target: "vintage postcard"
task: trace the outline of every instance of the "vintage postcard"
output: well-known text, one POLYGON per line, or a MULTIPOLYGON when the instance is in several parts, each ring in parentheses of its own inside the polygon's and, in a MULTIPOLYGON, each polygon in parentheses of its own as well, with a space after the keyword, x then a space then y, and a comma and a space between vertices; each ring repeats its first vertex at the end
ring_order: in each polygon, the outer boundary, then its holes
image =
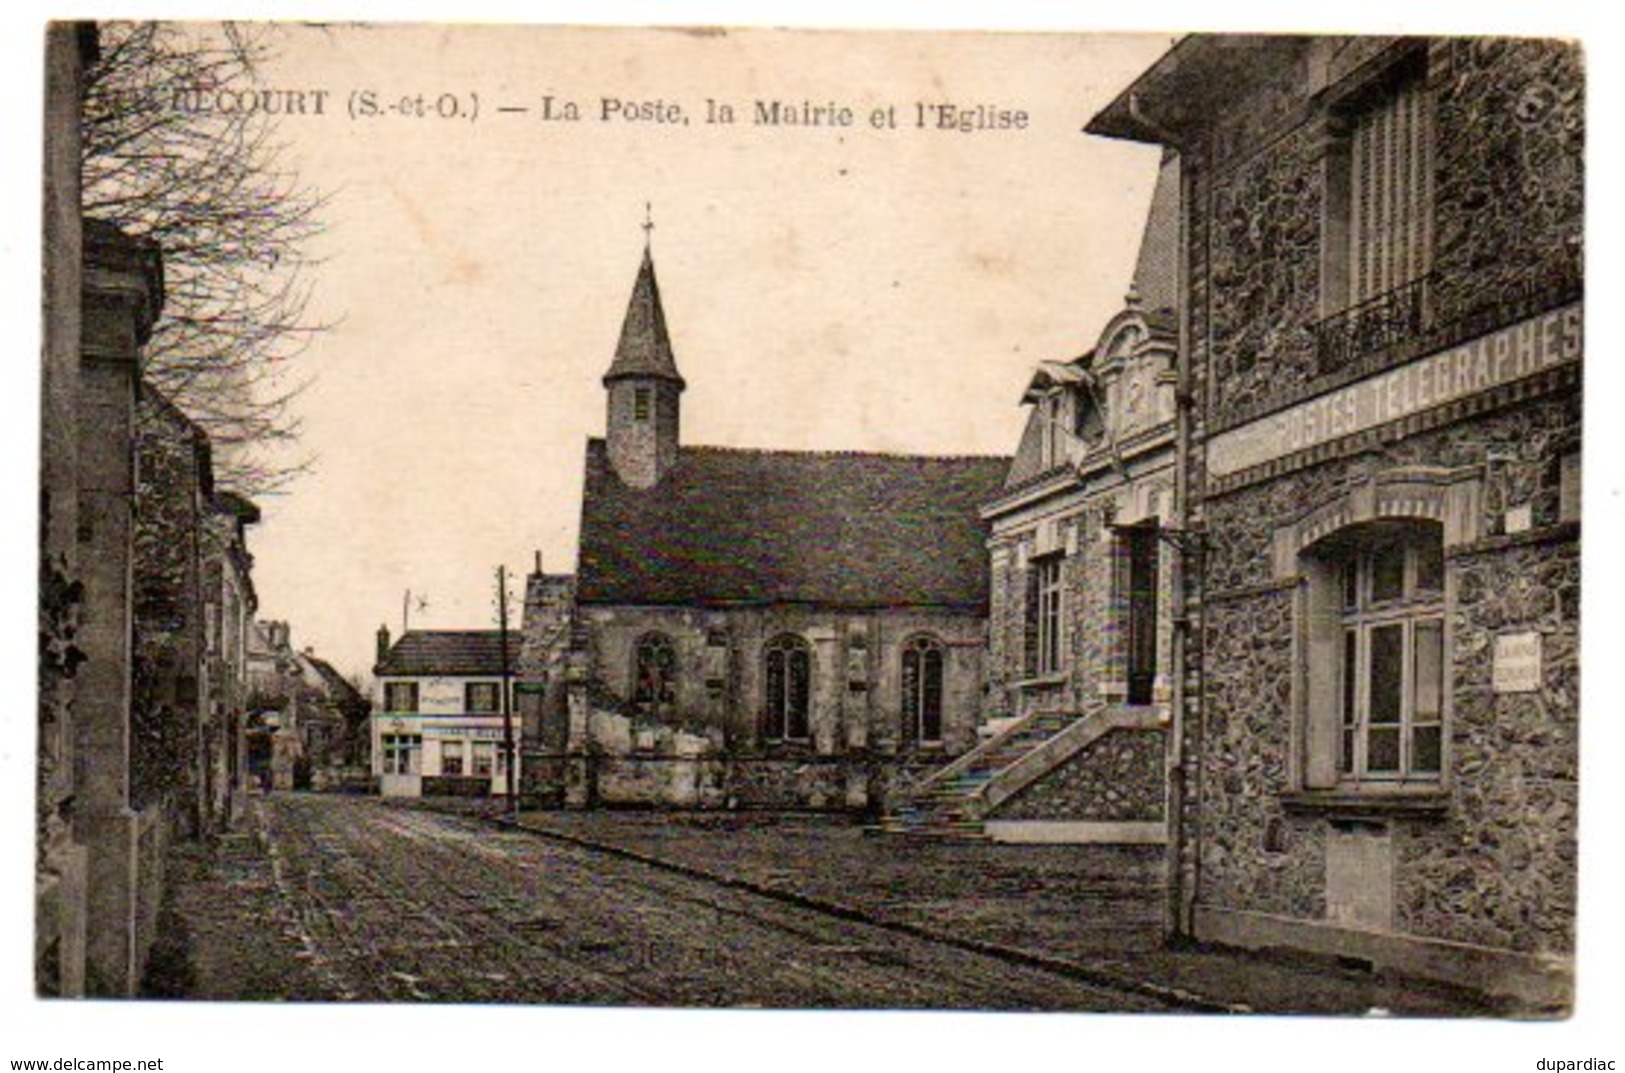
POLYGON ((110 20, 51 23, 45 35, 44 264, 34 991, 42 997, 637 1007, 1567 1018, 1576 1003, 1581 482, 1587 57, 1570 38, 1402 34, 984 32, 110 20))

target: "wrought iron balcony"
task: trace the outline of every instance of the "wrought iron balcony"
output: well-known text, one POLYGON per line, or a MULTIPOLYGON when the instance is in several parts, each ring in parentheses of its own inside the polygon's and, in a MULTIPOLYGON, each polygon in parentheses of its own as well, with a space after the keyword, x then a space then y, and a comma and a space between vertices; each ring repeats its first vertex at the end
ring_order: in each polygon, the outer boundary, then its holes
POLYGON ((1315 323, 1311 328, 1315 341, 1318 372, 1323 375, 1342 370, 1363 356, 1417 337, 1430 329, 1432 319, 1429 312, 1428 276, 1422 276, 1400 287, 1365 301, 1315 323))

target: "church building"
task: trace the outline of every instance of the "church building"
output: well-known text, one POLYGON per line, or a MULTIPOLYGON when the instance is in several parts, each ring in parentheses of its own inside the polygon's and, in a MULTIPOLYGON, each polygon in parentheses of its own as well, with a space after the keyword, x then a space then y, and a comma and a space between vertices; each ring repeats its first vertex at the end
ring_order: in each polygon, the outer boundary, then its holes
POLYGON ((526 600, 526 645, 569 650, 535 656, 535 668, 559 667, 567 682, 562 703, 545 705, 530 737, 527 789, 575 805, 869 809, 892 787, 974 746, 984 686, 983 654, 988 605, 987 529, 978 508, 998 492, 1008 458, 762 450, 687 445, 681 439, 682 376, 677 367, 650 252, 646 247, 612 363, 606 373, 607 435, 587 442, 578 563, 572 598, 526 600))

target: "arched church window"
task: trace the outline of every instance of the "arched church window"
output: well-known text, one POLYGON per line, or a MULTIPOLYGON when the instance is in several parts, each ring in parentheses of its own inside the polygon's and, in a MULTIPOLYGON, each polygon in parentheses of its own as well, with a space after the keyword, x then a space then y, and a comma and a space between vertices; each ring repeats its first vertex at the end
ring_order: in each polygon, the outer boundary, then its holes
POLYGON ((633 703, 637 711, 648 714, 661 714, 675 708, 677 681, 677 661, 675 647, 670 638, 663 634, 651 632, 641 636, 635 644, 633 703))
POLYGON ((936 743, 942 740, 945 663, 945 651, 943 645, 933 637, 921 635, 912 639, 904 647, 902 657, 902 710, 904 734, 910 740, 922 743, 936 743))
POLYGON ((805 741, 809 736, 812 662, 810 648, 805 640, 792 634, 783 634, 769 643, 764 654, 764 738, 776 741, 805 741))

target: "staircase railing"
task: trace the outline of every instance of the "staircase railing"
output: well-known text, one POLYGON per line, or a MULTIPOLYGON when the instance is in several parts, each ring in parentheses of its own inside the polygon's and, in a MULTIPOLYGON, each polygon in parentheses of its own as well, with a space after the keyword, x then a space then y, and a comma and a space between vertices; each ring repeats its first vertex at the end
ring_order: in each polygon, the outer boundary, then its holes
POLYGON ((962 755, 947 765, 934 771, 929 775, 909 788, 904 795, 904 799, 914 798, 934 788, 939 787, 967 772, 981 760, 1032 727, 1042 718, 1071 714, 1060 710, 1040 710, 1029 713, 1007 726, 997 734, 962 755))

